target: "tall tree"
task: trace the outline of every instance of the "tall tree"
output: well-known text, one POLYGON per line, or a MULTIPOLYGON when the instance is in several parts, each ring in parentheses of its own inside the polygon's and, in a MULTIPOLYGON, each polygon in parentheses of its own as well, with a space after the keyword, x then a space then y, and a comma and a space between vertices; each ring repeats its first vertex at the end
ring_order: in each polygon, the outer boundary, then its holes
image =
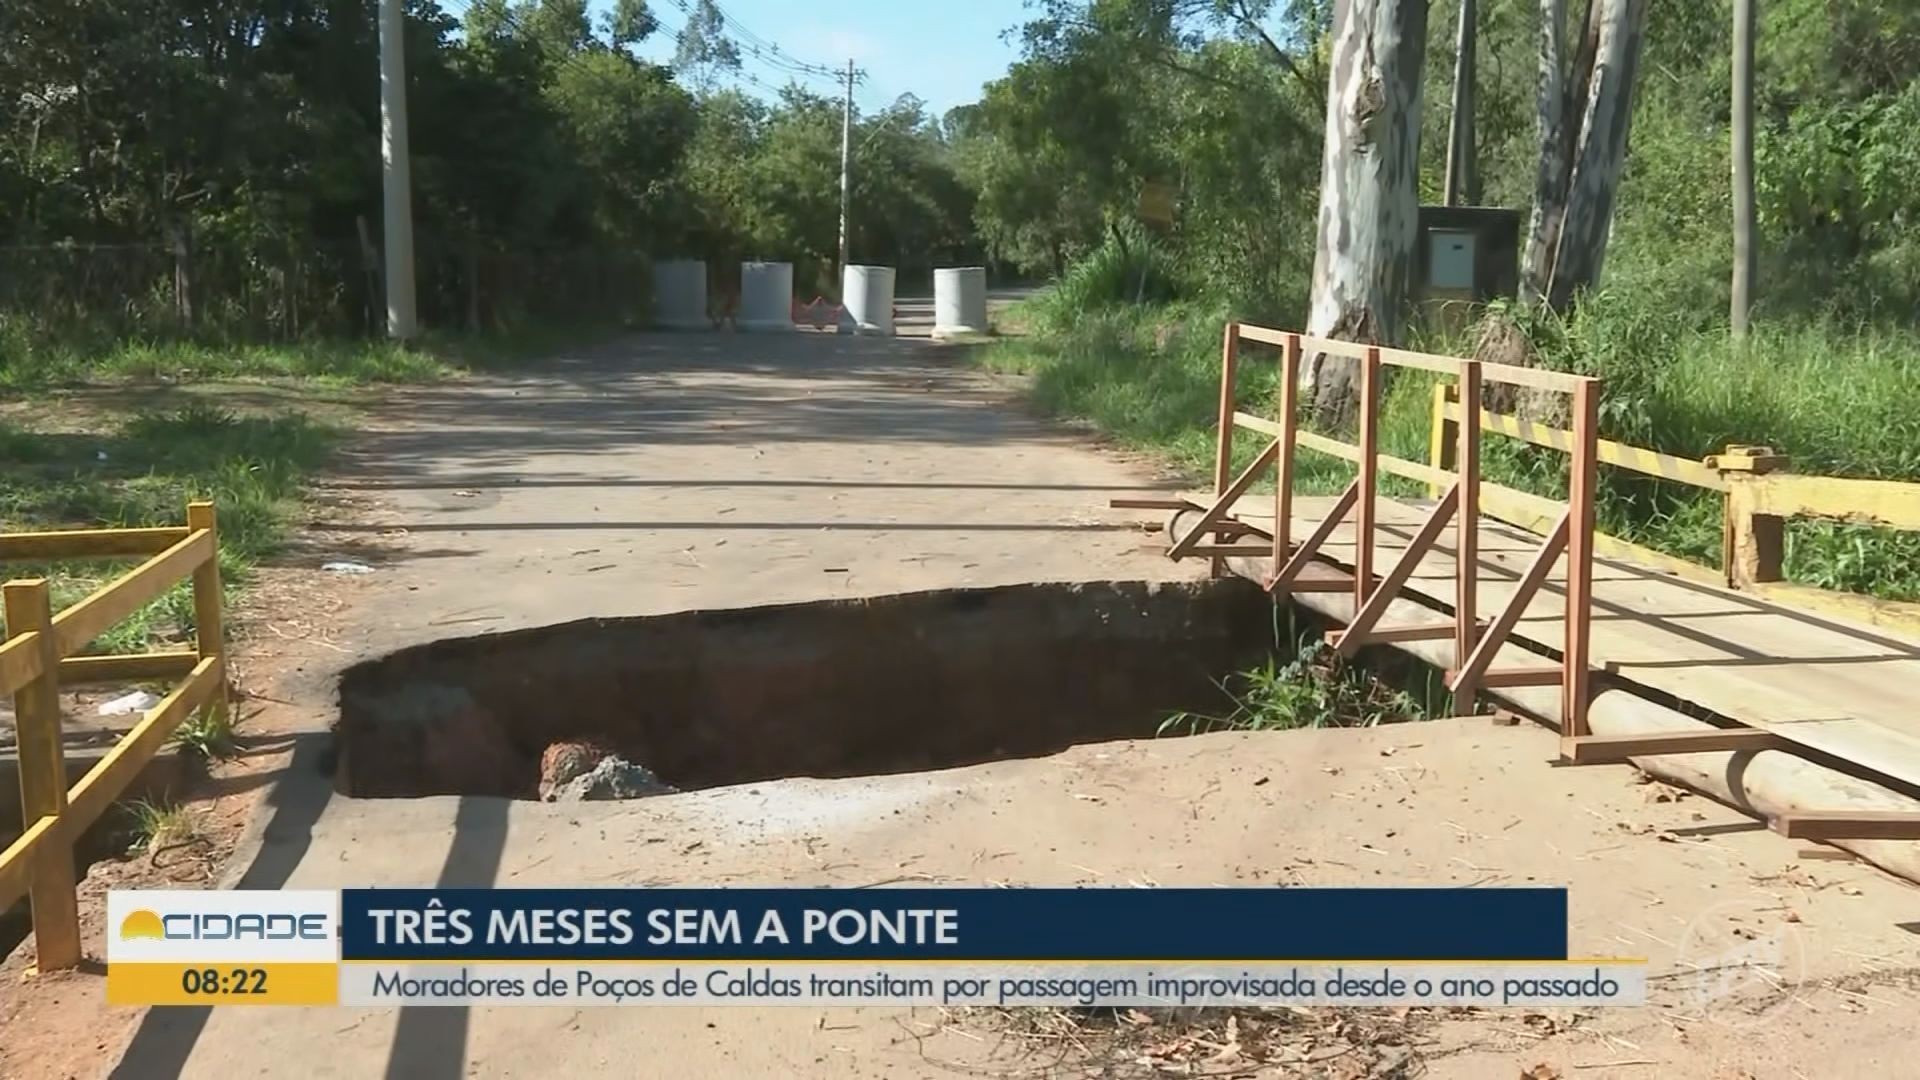
POLYGON ((1584 32, 1569 67, 1564 59, 1566 0, 1540 0, 1539 77, 1536 103, 1539 138, 1534 200, 1522 262, 1522 295, 1564 310, 1581 290, 1596 285, 1600 277, 1616 194, 1623 173, 1638 65, 1648 10, 1647 0, 1587 0, 1584 32))
MULTIPOLYGON (((1427 10, 1427 0, 1342 0, 1334 15, 1315 262, 1311 282, 1309 334, 1345 340, 1392 344, 1400 337, 1417 229, 1419 143, 1427 10)), ((1357 363, 1314 354, 1302 375, 1310 384, 1317 413, 1333 420, 1349 414, 1355 400, 1357 363)))
POLYGON ((712 91, 723 73, 740 70, 741 62, 738 46, 726 34, 726 18, 712 0, 700 0, 688 17, 677 38, 673 67, 702 95, 712 91))

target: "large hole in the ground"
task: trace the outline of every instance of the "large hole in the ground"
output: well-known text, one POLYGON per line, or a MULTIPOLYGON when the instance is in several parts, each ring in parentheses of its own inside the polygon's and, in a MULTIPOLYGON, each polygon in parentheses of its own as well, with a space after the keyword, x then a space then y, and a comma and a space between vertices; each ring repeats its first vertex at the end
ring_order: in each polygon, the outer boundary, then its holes
POLYGON ((533 798, 541 793, 542 759, 580 743, 643 767, 672 788, 688 790, 793 776, 840 777, 926 770, 1050 753, 1077 743, 1154 735, 1171 713, 1217 708, 1226 676, 1262 661, 1276 647, 1275 607, 1261 590, 1236 578, 1200 583, 1037 584, 577 622, 525 631, 439 641, 357 665, 343 675, 337 738, 340 787, 350 796, 383 797, 461 794, 533 798))

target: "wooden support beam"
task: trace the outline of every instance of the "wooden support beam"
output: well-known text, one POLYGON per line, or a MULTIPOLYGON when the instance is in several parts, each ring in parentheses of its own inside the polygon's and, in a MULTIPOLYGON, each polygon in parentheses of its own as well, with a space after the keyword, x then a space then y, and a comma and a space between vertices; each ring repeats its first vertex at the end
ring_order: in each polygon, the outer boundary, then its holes
POLYGON ((0 853, 0 910, 8 909, 30 891, 35 861, 45 853, 42 845, 58 843, 57 820, 54 816, 43 816, 26 829, 20 837, 0 853))
POLYGON ((1278 447, 1271 557, 1268 577, 1276 577, 1281 572, 1290 553, 1290 536, 1294 472, 1298 428, 1297 401, 1303 347, 1298 334, 1289 334, 1282 351, 1278 393, 1279 431, 1275 434, 1278 447))
POLYGON ((186 577, 214 554, 213 533, 203 530, 190 532, 188 537, 147 560, 128 573, 101 587, 84 599, 60 613, 53 623, 59 654, 66 655, 77 653, 93 640, 186 577))
POLYGON ((1350 591, 1352 579, 1343 573, 1335 577, 1303 577, 1290 582, 1286 587, 1286 591, 1298 593, 1334 593, 1350 591))
POLYGON ((1596 379, 1580 383, 1573 395, 1572 410, 1573 450, 1570 465, 1564 615, 1562 733, 1577 737, 1589 734, 1587 714, 1591 693, 1591 618, 1597 494, 1597 445, 1599 418, 1599 384, 1596 379))
MULTIPOLYGON (((1445 640, 1453 637, 1455 630, 1454 623, 1450 621, 1428 624, 1399 624, 1377 625, 1366 633, 1364 644, 1385 644, 1432 640, 1445 640)), ((1337 647, 1349 630, 1335 629, 1327 631, 1325 638, 1328 644, 1337 647)))
POLYGON ((224 686, 225 674, 219 656, 199 660, 190 676, 144 715, 141 721, 117 742, 70 790, 68 804, 60 816, 60 833, 68 845, 74 842, 124 791, 145 765, 156 755, 182 721, 200 706, 214 702, 224 686))
POLYGON ((1269 592, 1279 593, 1286 591, 1314 559, 1319 549, 1331 535, 1354 505, 1358 495, 1358 480, 1345 489, 1310 536, 1293 553, 1283 568, 1264 584, 1269 592))
POLYGON ((179 527, 156 527, 95 530, 77 530, 0 534, 0 562, 109 558, 153 555, 187 539, 190 530, 179 527))
POLYGON ((1738 589, 1784 580, 1785 518, 1756 512, 1754 493, 1750 485, 1752 474, 1732 473, 1723 507, 1722 565, 1727 587, 1738 589))
POLYGON ((1464 664, 1449 676, 1447 686, 1456 690, 1463 686, 1476 686, 1498 650, 1506 641, 1567 544, 1568 518, 1564 514, 1538 551, 1528 569, 1510 597, 1507 605, 1482 637, 1464 664))
POLYGON ((1799 811, 1774 818, 1771 825, 1780 834, 1790 838, 1814 840, 1864 839, 1895 840, 1920 840, 1920 813, 1897 811, 1799 811))
POLYGON ((1481 673, 1476 681, 1481 687, 1494 688, 1557 686, 1563 683, 1563 669, 1557 668, 1491 668, 1481 673))
POLYGON ((1864 839, 1887 840, 1920 840, 1920 812, 1855 810, 1851 811, 1797 811, 1775 817, 1771 823, 1775 831, 1788 838, 1812 840, 1864 839))
POLYGON ((60 661, 60 680, 62 685, 71 685, 151 679, 175 679, 191 672, 199 658, 196 652, 177 651, 125 655, 72 657, 60 661))
POLYGON ((39 677, 43 669, 43 642, 36 638, 34 633, 11 627, 13 634, 0 644, 0 694, 10 695, 39 677))
MULTIPOLYGON (((1224 498, 1232 472, 1236 386, 1240 325, 1229 321, 1224 330, 1221 379, 1219 393, 1214 490, 1217 508, 1223 501, 1230 505, 1232 500, 1224 498)), ((1216 559, 1210 569, 1216 579, 1225 573, 1225 564, 1216 559)), ((1198 536, 1197 527, 1189 536, 1198 536)), ((1172 556, 1177 559, 1182 556, 1177 552, 1172 556)))
POLYGON ((1278 442, 1268 445, 1240 475, 1232 481, 1188 532, 1177 540, 1169 551, 1169 557, 1176 560, 1189 555, 1205 533, 1214 531, 1218 523, 1227 519, 1232 507, 1253 483, 1261 471, 1274 460, 1278 451, 1278 442))
MULTIPOLYGON (((1478 642, 1478 561, 1480 517, 1480 460, 1481 440, 1478 419, 1482 410, 1482 369, 1479 361, 1467 361, 1462 365, 1456 395, 1462 421, 1457 424, 1454 464, 1458 471, 1459 504, 1455 516, 1456 527, 1455 560, 1456 572, 1454 666, 1463 666, 1478 642)), ((1456 715, 1471 715, 1477 703, 1477 687, 1470 681, 1453 688, 1453 705, 1456 715)))
POLYGON ((1205 509, 1186 498, 1116 497, 1109 500, 1109 508, 1117 509, 1166 510, 1170 511, 1193 510, 1205 509))
POLYGON ((1347 632, 1337 647, 1339 654, 1350 656, 1369 640, 1369 632, 1385 612, 1449 522, 1458 504, 1459 490, 1457 485, 1448 490, 1408 542, 1395 566, 1381 583, 1366 596, 1350 621, 1347 632))
POLYGON ((1770 732, 1752 728, 1730 728, 1726 729, 1652 734, 1564 737, 1561 741, 1562 758, 1574 764, 1621 762, 1633 757, 1673 754, 1717 752, 1748 752, 1790 748, 1790 742, 1770 732))
MULTIPOLYGON (((46 579, 7 582, 2 589, 8 630, 15 634, 32 634, 40 649, 39 676, 13 693, 22 821, 30 823, 62 815, 68 808, 67 774, 64 758, 58 679, 59 656, 46 579)), ((44 972, 77 966, 82 955, 76 891, 77 879, 71 839, 60 839, 22 852, 27 861, 37 963, 44 972)))
POLYGON ((1354 603, 1357 611, 1374 588, 1373 571, 1378 473, 1380 389, 1381 357, 1378 347, 1369 347, 1362 361, 1359 399, 1359 470, 1355 520, 1354 603))
MULTIPOLYGON (((1728 484, 1718 470, 1711 465, 1622 443, 1601 439, 1596 442, 1598 460, 1612 466, 1713 491, 1726 491, 1728 484)), ((1572 452, 1573 432, 1509 414, 1482 411, 1480 425, 1482 429, 1511 437, 1540 447, 1572 452)), ((1460 419, 1463 410, 1450 402, 1447 408, 1449 419, 1460 419)))
POLYGON ((1188 554, 1197 557, 1226 558, 1231 557, 1246 557, 1250 558, 1270 555, 1270 549, 1264 544, 1259 545, 1243 544, 1199 544, 1189 549, 1188 554))

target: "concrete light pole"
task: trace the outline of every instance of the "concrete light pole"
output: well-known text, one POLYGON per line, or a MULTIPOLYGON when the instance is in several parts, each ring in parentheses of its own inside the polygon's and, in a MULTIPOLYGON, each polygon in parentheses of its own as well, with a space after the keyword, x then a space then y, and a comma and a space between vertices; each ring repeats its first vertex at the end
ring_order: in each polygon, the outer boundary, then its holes
POLYGON ((411 202, 410 165, 404 55, 404 20, 401 0, 380 0, 379 46, 380 52, 384 227, 388 337, 407 341, 417 335, 414 245, 411 202))

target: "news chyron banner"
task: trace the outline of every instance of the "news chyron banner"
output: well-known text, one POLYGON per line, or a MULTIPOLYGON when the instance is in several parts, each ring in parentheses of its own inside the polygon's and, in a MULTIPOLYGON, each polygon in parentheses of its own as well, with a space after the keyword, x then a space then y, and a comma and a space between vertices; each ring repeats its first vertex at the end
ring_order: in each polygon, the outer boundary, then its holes
POLYGON ((109 903, 109 1000, 126 1004, 459 1005, 938 1005, 1061 1006, 1344 1005, 1607 1006, 1645 1003, 1645 960, 1568 958, 1566 891, 1553 888, 757 889, 351 889, 338 892, 112 892, 109 903))

